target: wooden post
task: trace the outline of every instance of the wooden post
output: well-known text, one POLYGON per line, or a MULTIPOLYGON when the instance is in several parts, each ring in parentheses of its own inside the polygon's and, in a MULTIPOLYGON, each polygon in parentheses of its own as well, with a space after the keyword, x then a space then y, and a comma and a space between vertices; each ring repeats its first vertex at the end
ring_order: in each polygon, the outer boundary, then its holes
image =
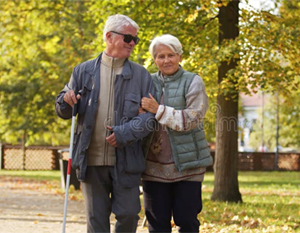
POLYGON ((0 170, 4 169, 4 146, 1 142, 0 145, 0 170))

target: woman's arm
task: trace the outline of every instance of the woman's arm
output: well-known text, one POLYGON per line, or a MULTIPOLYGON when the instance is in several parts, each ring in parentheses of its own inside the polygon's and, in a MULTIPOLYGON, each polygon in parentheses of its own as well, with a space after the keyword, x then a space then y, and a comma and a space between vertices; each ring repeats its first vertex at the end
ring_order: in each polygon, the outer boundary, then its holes
MULTIPOLYGON (((205 116, 206 112, 208 108, 208 97, 205 90, 205 86, 203 81, 200 76, 196 75, 192 82, 186 95, 186 103, 187 107, 182 110, 176 110, 172 107, 168 106, 160 105, 154 100, 158 106, 155 117, 161 125, 163 125, 177 131, 187 131, 196 128, 202 121, 205 116)), ((142 101, 142 107, 149 111, 151 109, 155 109, 155 107, 150 108, 149 106, 155 106, 152 100, 148 98, 144 105, 142 101)))

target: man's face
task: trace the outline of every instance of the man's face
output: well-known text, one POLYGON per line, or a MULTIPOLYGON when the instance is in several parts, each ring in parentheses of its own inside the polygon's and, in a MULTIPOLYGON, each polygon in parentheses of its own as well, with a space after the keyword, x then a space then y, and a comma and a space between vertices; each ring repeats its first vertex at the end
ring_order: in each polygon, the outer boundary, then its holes
MULTIPOLYGON (((124 42, 124 36, 116 33, 111 32, 107 32, 106 36, 107 40, 107 44, 106 51, 107 55, 117 58, 127 58, 130 56, 133 49, 135 45, 135 43, 132 39, 129 43, 124 42)), ((129 34, 135 37, 137 36, 137 31, 134 27, 130 26, 126 26, 121 30, 116 32, 124 34, 129 34)))

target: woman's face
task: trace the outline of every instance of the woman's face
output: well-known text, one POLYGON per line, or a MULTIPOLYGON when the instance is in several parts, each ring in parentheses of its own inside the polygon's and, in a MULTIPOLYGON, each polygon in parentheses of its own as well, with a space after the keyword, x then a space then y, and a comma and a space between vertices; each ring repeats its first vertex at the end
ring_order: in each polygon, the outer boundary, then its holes
POLYGON ((160 44, 156 47, 156 56, 154 60, 155 63, 161 73, 165 76, 169 76, 174 74, 178 71, 179 67, 179 62, 181 62, 182 58, 182 56, 175 53, 167 46, 160 44))

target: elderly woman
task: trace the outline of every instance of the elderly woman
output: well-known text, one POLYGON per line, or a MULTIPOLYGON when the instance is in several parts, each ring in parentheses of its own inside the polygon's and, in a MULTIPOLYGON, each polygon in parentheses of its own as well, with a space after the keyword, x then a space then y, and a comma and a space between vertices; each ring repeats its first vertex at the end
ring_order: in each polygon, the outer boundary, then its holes
POLYGON ((158 72, 152 75, 156 92, 156 101, 150 94, 150 98, 143 98, 141 104, 143 109, 148 111, 154 113, 158 124, 153 134, 149 136, 146 144, 144 150, 147 156, 146 169, 143 174, 143 183, 145 211, 148 222, 149 232, 172 232, 171 222, 172 214, 175 223, 179 228, 179 232, 199 232, 199 222, 197 216, 201 211, 202 207, 201 187, 206 167, 213 163, 203 129, 202 123, 208 107, 208 99, 203 81, 199 75, 184 70, 179 64, 182 60, 182 46, 179 40, 175 37, 171 35, 163 35, 154 39, 149 48, 151 54, 158 69, 158 72))

